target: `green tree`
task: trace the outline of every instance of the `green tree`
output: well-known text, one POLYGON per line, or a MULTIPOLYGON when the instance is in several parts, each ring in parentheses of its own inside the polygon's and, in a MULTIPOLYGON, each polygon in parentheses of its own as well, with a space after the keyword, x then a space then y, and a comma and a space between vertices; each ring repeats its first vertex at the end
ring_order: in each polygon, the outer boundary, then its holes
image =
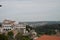
POLYGON ((30 30, 34 29, 30 26, 28 25, 26 25, 26 29, 29 33, 30 31, 30 30))
POLYGON ((0 27, 2 27, 2 23, 0 23, 0 27))
POLYGON ((16 34, 15 39, 18 40, 22 40, 22 36, 23 37, 21 33, 20 32, 16 34))
POLYGON ((0 34, 0 40, 8 40, 8 37, 6 35, 0 34))
POLYGON ((14 39, 13 35, 14 37, 14 34, 11 30, 10 33, 9 31, 7 35, 9 40, 13 40, 14 39))
POLYGON ((28 36, 24 36, 20 33, 17 33, 17 35, 15 37, 16 40, 30 40, 30 37, 28 36))
POLYGON ((23 40, 31 40, 29 36, 23 36, 23 40))
POLYGON ((55 31, 50 29, 51 30, 46 31, 45 34, 50 35, 55 35, 57 33, 55 31))

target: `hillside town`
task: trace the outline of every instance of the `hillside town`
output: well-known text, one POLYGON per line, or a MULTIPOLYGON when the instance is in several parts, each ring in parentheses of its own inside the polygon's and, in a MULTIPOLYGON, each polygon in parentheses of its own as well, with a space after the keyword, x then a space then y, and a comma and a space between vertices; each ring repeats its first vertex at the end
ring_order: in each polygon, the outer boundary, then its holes
POLYGON ((37 33, 35 32, 35 30, 30 30, 30 28, 28 28, 28 30, 26 30, 26 26, 27 24, 24 23, 21 23, 19 22, 19 23, 16 23, 16 21, 8 20, 6 19, 6 20, 3 20, 2 25, 0 26, 0 34, 5 34, 6 35, 8 34, 8 32, 12 31, 14 35, 13 35, 14 39, 15 37, 18 33, 21 33, 23 36, 28 36, 28 35, 31 35, 31 37, 30 37, 31 39, 36 39, 37 38, 37 36, 36 37, 37 33), (29 32, 29 31, 31 31, 29 32), (28 30, 29 30, 29 31, 28 30))
MULTIPOLYGON (((52 31, 51 30, 50 31, 49 30, 46 30, 50 32, 45 33, 44 34, 43 33, 38 34, 38 32, 36 32, 37 31, 29 26, 29 24, 25 23, 18 22, 17 24, 16 21, 8 20, 7 19, 3 20, 3 22, 2 23, 0 23, 0 35, 1 37, 0 37, 1 40, 5 38, 2 37, 3 35, 2 34, 4 34, 5 36, 10 35, 8 36, 8 40, 53 40, 54 39, 54 40, 60 40, 60 33, 59 30, 56 29, 56 30, 52 30, 52 31), (54 31, 56 31, 54 32, 54 31), (13 37, 11 38, 11 37, 13 37), (21 38, 21 37, 23 37, 21 38), (43 35, 42 35, 43 34, 43 35), (2 35, 2 36, 1 36, 2 35), (1 38, 2 38, 2 39, 1 38)), ((42 31, 40 30, 40 32, 42 31)), ((37 29, 38 30, 38 28, 37 29)), ((48 28, 48 29, 50 29, 48 28)), ((43 26, 42 26, 43 27, 43 26)), ((46 26, 45 26, 46 27, 46 26)), ((43 29, 42 29, 43 30, 43 29)), ((7 40, 7 39, 6 40, 7 40)))
POLYGON ((60 0, 0 0, 0 40, 60 40, 60 0))

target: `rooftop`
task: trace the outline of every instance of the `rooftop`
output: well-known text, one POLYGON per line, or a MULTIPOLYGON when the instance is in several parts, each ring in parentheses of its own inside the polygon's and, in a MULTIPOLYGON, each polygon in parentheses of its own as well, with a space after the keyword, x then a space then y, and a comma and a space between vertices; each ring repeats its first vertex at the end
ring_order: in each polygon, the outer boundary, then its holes
POLYGON ((60 40, 60 37, 58 36, 54 36, 44 35, 42 36, 37 38, 36 40, 60 40))

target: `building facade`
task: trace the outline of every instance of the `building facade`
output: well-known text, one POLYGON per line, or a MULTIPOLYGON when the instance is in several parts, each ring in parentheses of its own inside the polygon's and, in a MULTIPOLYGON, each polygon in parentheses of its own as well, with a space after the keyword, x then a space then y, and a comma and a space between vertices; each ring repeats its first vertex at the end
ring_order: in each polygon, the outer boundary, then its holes
POLYGON ((17 25, 13 28, 16 30, 21 33, 25 34, 26 30, 26 25, 22 24, 15 24, 17 25))
POLYGON ((2 27, 0 27, 0 33, 5 33, 11 31, 16 30, 16 31, 24 34, 26 31, 26 25, 22 24, 18 24, 20 23, 16 24, 15 21, 8 20, 4 20, 2 23, 2 27))
POLYGON ((15 25, 15 21, 8 20, 4 20, 2 23, 1 32, 3 33, 13 30, 15 25))

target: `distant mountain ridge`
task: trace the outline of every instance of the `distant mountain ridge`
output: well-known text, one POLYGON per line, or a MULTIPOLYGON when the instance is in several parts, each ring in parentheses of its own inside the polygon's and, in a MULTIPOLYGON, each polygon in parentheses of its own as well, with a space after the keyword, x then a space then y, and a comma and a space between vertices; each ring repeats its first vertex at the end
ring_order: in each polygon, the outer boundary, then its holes
POLYGON ((35 22, 21 22, 24 23, 32 24, 39 23, 43 23, 54 24, 58 24, 56 23, 60 24, 60 21, 37 21, 35 22))
POLYGON ((42 26, 48 24, 48 25, 53 24, 60 24, 60 21, 38 21, 36 22, 23 22, 21 23, 25 23, 29 25, 34 27, 35 26, 42 26))

